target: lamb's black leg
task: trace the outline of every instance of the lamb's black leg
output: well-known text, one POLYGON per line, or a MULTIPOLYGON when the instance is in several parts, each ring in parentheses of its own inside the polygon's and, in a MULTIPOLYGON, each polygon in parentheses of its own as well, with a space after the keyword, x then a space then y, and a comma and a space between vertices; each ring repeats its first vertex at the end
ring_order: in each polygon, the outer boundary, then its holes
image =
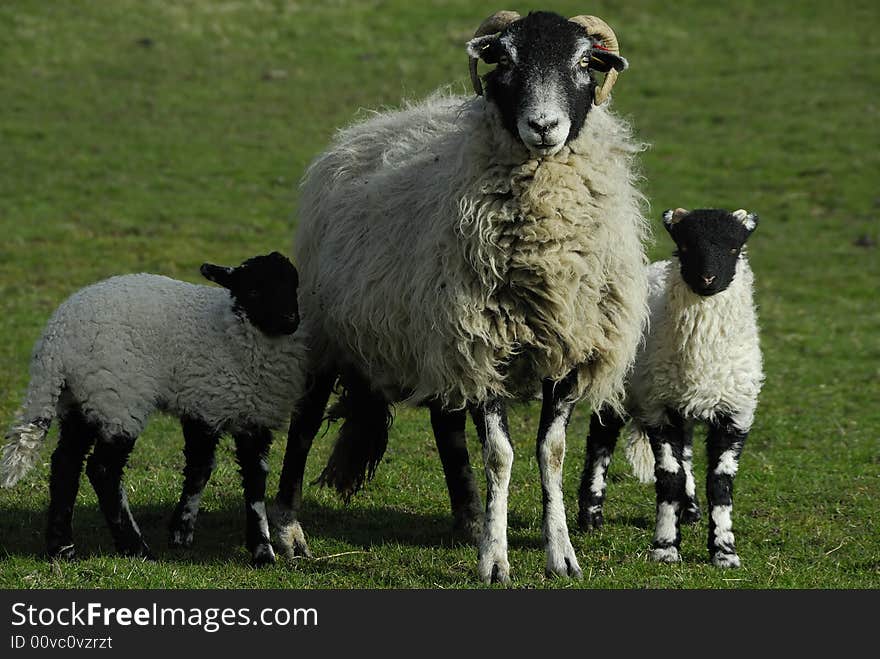
POLYGON ((478 564, 478 574, 484 583, 506 583, 510 582, 507 536, 508 491, 513 458, 513 449, 509 433, 506 409, 503 400, 495 398, 472 408, 471 412, 483 449, 483 459, 487 482, 486 509, 483 532, 479 543, 478 564))
POLYGON ((578 378, 575 371, 559 382, 545 380, 542 385, 543 395, 542 408, 536 442, 536 454, 541 476, 543 512, 543 534, 546 558, 545 572, 547 576, 557 575, 581 578, 582 574, 568 532, 562 483, 564 458, 566 445, 566 429, 575 404, 570 400, 578 378))
POLYGON ((707 477, 706 486, 709 521, 707 545, 713 564, 719 567, 740 567, 740 560, 736 552, 731 518, 733 505, 733 488, 739 460, 748 433, 740 430, 727 418, 720 418, 710 424, 707 440, 707 477))
POLYGON ((100 508, 104 514, 118 551, 125 555, 152 558, 152 554, 131 514, 122 480, 123 472, 136 439, 123 435, 118 435, 109 439, 99 438, 86 466, 86 473, 97 495, 100 508))
POLYGON ((685 429, 683 453, 683 465, 685 473, 685 496, 680 517, 680 524, 693 524, 699 521, 701 517, 701 512, 696 494, 695 483, 693 472, 693 424, 688 424, 685 429))
POLYGON ((50 498, 46 539, 47 552, 50 558, 75 559, 75 553, 72 530, 72 518, 84 461, 95 440, 95 429, 85 420, 80 412, 71 410, 61 419, 59 440, 51 459, 50 486, 50 498))
POLYGON ((656 494, 656 523, 654 539, 652 547, 652 559, 662 562, 679 562, 680 531, 679 518, 683 501, 685 497, 685 475, 683 462, 684 430, 681 418, 673 414, 670 424, 662 426, 646 428, 655 460, 656 494))
POLYGON ((622 418, 609 409, 603 409, 600 414, 594 412, 591 416, 585 459, 579 490, 579 509, 578 523, 581 530, 601 529, 604 523, 603 506, 606 494, 608 468, 621 430, 625 423, 622 418))
POLYGON ((335 378, 334 374, 320 373, 312 377, 308 388, 302 399, 298 401, 292 414, 278 492, 274 503, 269 512, 273 526, 277 532, 279 545, 287 556, 311 556, 298 518, 302 501, 302 485, 306 461, 314 438, 320 428, 335 378))
POLYGON ((233 436, 243 484, 245 504, 246 526, 246 545, 251 552, 253 564, 258 567, 273 564, 276 559, 270 543, 269 530, 265 502, 266 481, 268 473, 268 455, 272 440, 272 432, 265 428, 259 428, 246 433, 238 433, 233 436))
POLYGON ((431 403, 430 408, 430 419, 449 494, 454 523, 454 530, 464 535, 475 542, 479 541, 483 520, 481 499, 470 464, 465 431, 467 413, 463 410, 451 412, 443 410, 439 403, 431 403))
POLYGON ((206 423, 196 418, 182 417, 181 422, 185 443, 184 452, 185 460, 183 489, 178 503, 173 513, 170 525, 170 538, 169 542, 172 547, 188 547, 192 545, 195 525, 202 495, 215 465, 215 451, 220 435, 206 423))

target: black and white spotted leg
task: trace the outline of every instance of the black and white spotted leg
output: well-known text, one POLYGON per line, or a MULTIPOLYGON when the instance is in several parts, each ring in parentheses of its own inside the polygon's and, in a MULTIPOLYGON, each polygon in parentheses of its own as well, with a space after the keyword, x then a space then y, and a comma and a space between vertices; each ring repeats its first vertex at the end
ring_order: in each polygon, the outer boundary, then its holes
POLYGON ((291 419, 277 496, 269 510, 269 516, 276 534, 279 547, 287 557, 302 556, 311 556, 299 519, 302 502, 302 488, 305 466, 312 443, 321 425, 336 375, 318 373, 311 379, 305 394, 296 404, 291 419))
POLYGON ((244 491, 246 526, 246 545, 252 555, 253 564, 259 567, 275 563, 275 555, 270 542, 269 528, 265 503, 266 480, 268 473, 268 455, 272 440, 271 431, 265 428, 256 428, 247 433, 237 433, 233 435, 244 491))
POLYGON ((740 567, 740 559, 736 552, 732 521, 734 479, 738 469, 739 460, 748 433, 738 429, 729 418, 720 418, 710 424, 707 440, 707 479, 706 483, 707 509, 709 517, 707 546, 713 564, 719 567, 740 567))
POLYGON ((478 561, 478 575, 484 583, 510 583, 507 536, 508 491, 514 454, 509 432, 506 409, 502 400, 495 398, 472 408, 471 412, 482 446, 482 451, 487 483, 486 507, 483 531, 479 544, 478 561))
POLYGON ((430 404, 430 418, 436 444, 443 468, 451 505, 455 532, 463 535, 473 542, 478 543, 483 528, 483 516, 481 499, 470 463, 465 432, 467 411, 446 411, 436 402, 430 404))
POLYGON ((685 473, 685 496, 680 517, 680 524, 694 524, 701 519, 701 512, 696 494, 695 481, 693 473, 693 423, 688 423, 685 428, 685 440, 683 450, 683 465, 685 473))
POLYGON ((106 519, 117 550, 124 555, 148 558, 153 558, 152 554, 141 534, 140 530, 131 513, 122 479, 124 470, 136 439, 125 435, 117 435, 108 439, 99 438, 92 453, 87 462, 86 473, 97 495, 99 505, 106 519))
POLYGON ((582 574, 569 535, 564 504, 562 481, 566 441, 566 430, 574 404, 570 399, 577 376, 572 374, 559 382, 544 381, 542 409, 536 443, 536 453, 541 475, 543 512, 543 532, 546 556, 545 575, 550 576, 558 575, 581 578, 582 574))
POLYGON ((654 538, 652 546, 652 559, 661 562, 679 562, 680 531, 679 520, 682 503, 685 497, 685 473, 683 463, 684 431, 680 418, 675 418, 671 424, 658 427, 650 427, 646 429, 651 445, 655 460, 656 496, 656 522, 654 538))
POLYGON ((193 540, 194 530, 203 492, 214 468, 216 447, 221 435, 200 419, 184 417, 181 421, 185 443, 184 451, 185 459, 183 488, 179 501, 173 513, 169 529, 169 544, 173 547, 191 547, 193 540))
POLYGON ((621 430, 625 423, 623 419, 609 409, 604 409, 598 414, 594 412, 591 416, 585 459, 579 490, 579 509, 578 523, 581 530, 601 529, 604 523, 603 506, 606 495, 608 468, 621 430))
POLYGON ((47 553, 50 558, 75 559, 75 554, 72 527, 72 518, 84 461, 95 440, 96 431, 83 417, 78 411, 70 411, 61 419, 58 444, 52 455, 49 487, 50 497, 46 538, 47 553))

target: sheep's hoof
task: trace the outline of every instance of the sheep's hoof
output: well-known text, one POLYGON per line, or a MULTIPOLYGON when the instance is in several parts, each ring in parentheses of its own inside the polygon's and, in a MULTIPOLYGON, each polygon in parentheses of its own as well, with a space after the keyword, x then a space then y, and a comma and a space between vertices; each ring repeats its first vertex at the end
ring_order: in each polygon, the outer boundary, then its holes
POLYGON ((169 543, 169 547, 176 549, 187 549, 192 546, 194 539, 194 533, 192 529, 173 529, 170 534, 169 543))
POLYGON ((506 554, 494 553, 489 553, 483 554, 482 551, 478 561, 478 571, 481 581, 486 584, 492 584, 497 583, 505 585, 510 584, 510 569, 506 554))
POLYGON ((594 530, 600 530, 604 525, 604 517, 601 510, 591 512, 589 509, 583 509, 579 511, 578 520, 578 526, 580 530, 587 532, 594 530))
POLYGON ((296 519, 294 511, 279 505, 273 501, 268 508, 268 517, 274 532, 279 549, 287 558, 292 559, 297 557, 312 558, 301 524, 296 519))
POLYGON ((712 557, 712 562, 716 567, 723 568, 738 568, 742 565, 740 559, 736 553, 727 553, 717 552, 712 557))
POLYGON ((567 534, 563 534, 556 541, 548 540, 546 547, 547 560, 545 570, 545 576, 549 578, 557 576, 568 577, 580 580, 583 576, 582 570, 579 566, 575 553, 567 534))
POLYGON ((77 559, 75 548, 74 544, 70 544, 48 549, 47 553, 50 560, 69 561, 73 561, 77 559))
POLYGON ((125 557, 140 558, 149 561, 155 561, 156 557, 145 543, 142 540, 140 543, 131 545, 119 546, 117 548, 118 553, 125 557))
POLYGON ((702 517, 699 505, 694 502, 690 502, 680 515, 680 524, 691 525, 696 524, 702 517))
POLYGON ((275 554, 270 544, 268 542, 257 546, 252 552, 252 565, 257 568, 267 567, 276 564, 276 559, 275 554))
POLYGON ((651 557, 655 562, 670 563, 676 563, 682 561, 677 547, 673 546, 668 547, 659 547, 651 549, 651 557))

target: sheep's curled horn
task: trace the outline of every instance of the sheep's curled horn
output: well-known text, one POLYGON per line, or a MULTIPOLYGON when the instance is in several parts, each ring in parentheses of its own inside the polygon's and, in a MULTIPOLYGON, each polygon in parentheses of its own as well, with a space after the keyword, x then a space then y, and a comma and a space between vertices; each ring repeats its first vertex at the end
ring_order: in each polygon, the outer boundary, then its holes
MULTIPOLYGON (((589 35, 598 39, 602 47, 619 56, 619 44, 615 34, 609 25, 599 18, 591 15, 579 15, 569 19, 584 28, 589 35)), ((507 26, 521 17, 516 11, 499 11, 484 20, 474 34, 474 38, 497 33, 503 30, 507 26)), ((606 74, 602 86, 595 93, 594 101, 597 106, 603 103, 608 99, 619 74, 612 68, 606 74)), ((479 77, 477 67, 478 58, 469 57, 469 68, 470 76, 474 90, 477 95, 483 95, 482 83, 479 77)))

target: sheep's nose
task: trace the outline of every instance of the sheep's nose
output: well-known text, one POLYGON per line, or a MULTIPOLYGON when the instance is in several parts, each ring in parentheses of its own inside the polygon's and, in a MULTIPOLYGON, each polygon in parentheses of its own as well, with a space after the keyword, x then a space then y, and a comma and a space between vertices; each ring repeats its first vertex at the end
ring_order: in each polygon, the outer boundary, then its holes
POLYGON ((546 120, 542 119, 540 120, 529 120, 528 123, 529 127, 544 137, 548 131, 553 129, 559 124, 558 119, 546 120))
POLYGON ((708 286, 712 284, 716 278, 714 275, 710 276, 704 275, 702 278, 706 286, 708 286))

